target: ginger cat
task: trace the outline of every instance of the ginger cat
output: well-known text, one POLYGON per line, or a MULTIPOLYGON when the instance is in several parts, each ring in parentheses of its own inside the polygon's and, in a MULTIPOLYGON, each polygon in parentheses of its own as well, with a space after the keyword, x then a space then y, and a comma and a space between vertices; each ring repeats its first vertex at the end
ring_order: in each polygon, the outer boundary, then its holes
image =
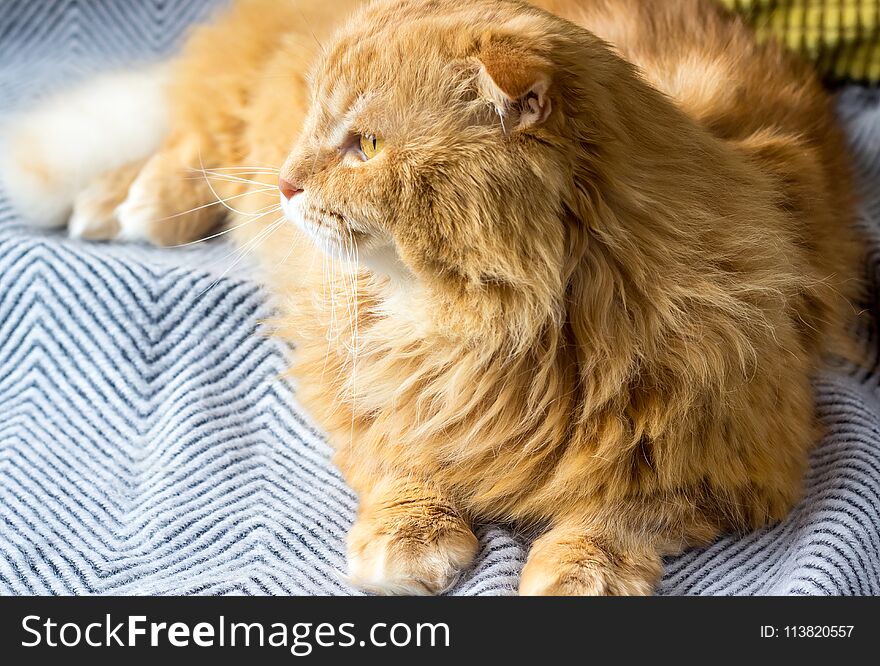
POLYGON ((114 112, 117 97, 167 99, 167 116, 139 126, 139 112, 103 124, 104 140, 87 143, 56 128, 76 121, 70 95, 18 123, 6 179, 21 210, 63 224, 72 204, 71 233, 84 238, 142 240, 165 246, 194 241, 226 223, 237 243, 257 253, 279 308, 279 334, 294 341, 299 398, 328 433, 341 471, 360 497, 360 512, 349 538, 350 577, 358 586, 381 594, 443 593, 471 563, 477 549, 472 521, 503 521, 541 530, 522 575, 520 593, 534 595, 650 594, 662 573, 662 557, 727 532, 752 529, 784 518, 799 494, 809 451, 819 437, 809 380, 827 352, 843 349, 859 263, 846 152, 828 97, 810 70, 772 45, 759 47, 746 27, 710 0, 548 0, 532 4, 511 0, 294 0, 239 0, 224 17, 194 33, 183 55, 168 66, 74 93, 100 117, 114 112), (128 135, 156 137, 148 151, 133 147, 128 135))

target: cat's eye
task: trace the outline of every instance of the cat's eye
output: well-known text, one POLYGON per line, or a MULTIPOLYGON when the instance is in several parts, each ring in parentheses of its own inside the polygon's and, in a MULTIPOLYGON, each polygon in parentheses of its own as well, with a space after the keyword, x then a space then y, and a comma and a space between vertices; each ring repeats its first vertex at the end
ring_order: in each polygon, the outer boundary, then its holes
POLYGON ((366 159, 371 160, 384 150, 384 141, 374 135, 362 135, 360 138, 360 149, 366 159))

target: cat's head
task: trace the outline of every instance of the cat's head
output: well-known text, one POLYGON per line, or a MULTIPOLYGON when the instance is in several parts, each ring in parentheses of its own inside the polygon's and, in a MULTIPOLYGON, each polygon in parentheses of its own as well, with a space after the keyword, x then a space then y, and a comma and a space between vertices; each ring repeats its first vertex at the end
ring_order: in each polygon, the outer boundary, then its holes
POLYGON ((357 255, 360 264, 419 294, 426 313, 451 331, 472 336, 515 332, 516 337, 529 337, 537 328, 564 317, 564 297, 572 266, 583 246, 582 227, 590 215, 591 197, 581 183, 601 125, 603 82, 614 77, 620 62, 591 34, 524 3, 501 0, 396 1, 375 3, 355 17, 327 47, 312 76, 312 105, 305 127, 282 172, 282 200, 286 214, 326 252, 345 262, 357 255))

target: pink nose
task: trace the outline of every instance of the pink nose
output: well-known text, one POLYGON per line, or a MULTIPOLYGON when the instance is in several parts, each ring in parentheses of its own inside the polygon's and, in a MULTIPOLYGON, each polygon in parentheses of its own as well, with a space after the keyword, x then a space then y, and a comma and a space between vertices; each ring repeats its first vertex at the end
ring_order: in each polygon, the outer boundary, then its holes
POLYGON ((302 193, 303 189, 296 186, 289 181, 282 177, 279 180, 279 189, 284 197, 288 200, 292 199, 297 195, 302 193))

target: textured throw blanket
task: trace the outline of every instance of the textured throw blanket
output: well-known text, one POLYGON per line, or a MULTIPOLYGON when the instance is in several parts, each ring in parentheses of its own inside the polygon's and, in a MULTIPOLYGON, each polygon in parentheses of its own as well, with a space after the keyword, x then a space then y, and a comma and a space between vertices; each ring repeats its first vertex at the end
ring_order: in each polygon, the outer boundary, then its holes
MULTIPOLYGON (((219 242, 177 251, 71 241, 60 233, 41 233, 21 225, 0 191, 0 594, 354 594, 345 580, 344 536, 355 515, 356 499, 332 466, 322 435, 297 406, 294 390, 281 378, 288 350, 261 334, 260 320, 269 314, 263 292, 241 272, 222 277, 233 248, 219 242)), ((722 539, 710 547, 669 560, 662 594, 880 594, 880 393, 877 364, 865 367, 828 371, 815 379, 819 413, 829 433, 813 457, 804 499, 786 522, 767 531, 722 539)), ((173 52, 188 24, 205 17, 215 3, 203 0, 0 0, 0 114, 26 106, 39 96, 103 70, 173 52)), ((862 212, 870 251, 868 277, 873 286, 880 277, 880 96, 854 87, 841 93, 840 111, 850 133, 864 192, 862 212)), ((526 541, 501 526, 481 526, 479 559, 453 592, 464 595, 513 594, 526 553, 526 541)), ((879 342, 868 324, 859 334, 873 360, 879 342)), ((873 320, 875 302, 865 304, 873 320)))

